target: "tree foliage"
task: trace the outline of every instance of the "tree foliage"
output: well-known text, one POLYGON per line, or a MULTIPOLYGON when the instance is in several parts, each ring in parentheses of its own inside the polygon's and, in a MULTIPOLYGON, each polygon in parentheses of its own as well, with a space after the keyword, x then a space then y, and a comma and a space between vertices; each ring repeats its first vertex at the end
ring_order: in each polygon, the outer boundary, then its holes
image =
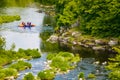
POLYGON ((34 0, 44 5, 51 5, 55 4, 56 0, 34 0))
POLYGON ((89 34, 90 34, 103 37, 112 36, 119 36, 120 29, 119 24, 120 26, 120 19, 119 21, 120 16, 119 12, 120 14, 119 6, 120 8, 120 1, 116 0, 95 0, 97 1, 89 0, 84 0, 86 1, 80 0, 80 6, 79 4, 80 8, 81 24, 81 26, 80 26, 82 30, 89 34))
POLYGON ((73 24, 74 24, 76 20, 80 18, 80 31, 83 31, 84 33, 96 36, 105 37, 118 37, 119 35, 120 29, 119 24, 120 26, 120 19, 119 21, 120 15, 120 1, 118 0, 58 0, 56 3, 56 11, 57 15, 56 18, 57 22, 57 26, 61 27, 62 26, 67 27, 65 26, 69 27, 73 24))
POLYGON ((56 18, 57 22, 57 26, 61 27, 61 26, 65 28, 69 28, 72 24, 74 24, 79 15, 79 8, 77 4, 78 2, 74 0, 58 0, 58 2, 56 2, 56 12, 57 14, 56 18))
POLYGON ((118 47, 113 47, 113 49, 117 52, 119 53, 113 58, 108 59, 110 60, 110 61, 107 67, 106 68, 110 70, 111 70, 111 71, 108 76, 110 76, 108 77, 112 80, 119 80, 120 78, 120 74, 119 76, 120 72, 120 46, 118 47))

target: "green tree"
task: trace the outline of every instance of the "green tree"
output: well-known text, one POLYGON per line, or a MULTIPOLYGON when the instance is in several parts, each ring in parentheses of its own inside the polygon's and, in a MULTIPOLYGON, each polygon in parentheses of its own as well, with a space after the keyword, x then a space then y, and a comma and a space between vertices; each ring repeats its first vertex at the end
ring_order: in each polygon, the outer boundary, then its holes
POLYGON ((120 29, 119 24, 120 26, 120 19, 119 21, 120 16, 119 12, 120 14, 119 6, 120 8, 120 1, 116 0, 94 0, 96 1, 90 0, 79 0, 80 11, 81 21, 80 19, 81 23, 81 26, 80 26, 82 30, 86 33, 91 34, 97 36, 105 37, 112 36, 119 36, 120 29))
POLYGON ((56 17, 57 22, 57 26, 59 27, 63 26, 63 28, 67 29, 68 28, 73 24, 75 23, 79 15, 79 8, 77 4, 78 4, 78 2, 74 0, 59 0, 57 4, 56 5, 56 13, 58 13, 56 17))

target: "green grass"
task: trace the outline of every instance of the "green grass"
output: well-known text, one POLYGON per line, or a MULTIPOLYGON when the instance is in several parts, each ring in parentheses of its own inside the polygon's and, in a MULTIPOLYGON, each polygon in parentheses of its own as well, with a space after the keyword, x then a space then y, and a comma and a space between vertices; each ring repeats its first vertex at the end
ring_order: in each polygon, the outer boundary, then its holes
POLYGON ((12 22, 16 20, 20 20, 21 19, 19 15, 13 15, 15 16, 9 15, 0 15, 0 22, 1 24, 4 23, 12 22))
POLYGON ((18 61, 18 62, 13 64, 9 66, 9 68, 13 68, 17 70, 17 71, 21 71, 27 69, 27 68, 31 68, 32 66, 30 63, 22 61, 18 61))

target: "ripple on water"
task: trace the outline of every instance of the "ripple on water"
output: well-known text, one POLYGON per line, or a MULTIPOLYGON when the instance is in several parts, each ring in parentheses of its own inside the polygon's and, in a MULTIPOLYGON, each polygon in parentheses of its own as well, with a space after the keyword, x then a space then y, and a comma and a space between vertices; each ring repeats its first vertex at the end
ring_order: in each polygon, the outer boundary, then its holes
POLYGON ((30 69, 25 70, 20 72, 19 75, 19 77, 15 80, 23 80, 21 79, 25 76, 24 75, 30 72, 34 75, 36 76, 40 70, 41 71, 44 70, 45 66, 44 62, 46 62, 46 55, 48 54, 44 53, 43 53, 41 57, 36 59, 33 59, 26 62, 28 62, 32 64, 32 68, 30 69))

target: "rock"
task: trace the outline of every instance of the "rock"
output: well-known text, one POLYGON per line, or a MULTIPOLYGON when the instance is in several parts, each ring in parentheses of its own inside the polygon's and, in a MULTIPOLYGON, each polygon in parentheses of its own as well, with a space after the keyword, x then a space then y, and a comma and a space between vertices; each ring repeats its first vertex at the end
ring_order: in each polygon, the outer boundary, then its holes
POLYGON ((87 44, 90 48, 91 47, 95 46, 95 43, 89 42, 91 43, 86 43, 86 46, 87 44))
POLYGON ((112 40, 111 39, 108 43, 109 46, 113 46, 118 44, 118 41, 112 40))
POLYGON ((58 41, 58 36, 54 35, 52 35, 52 37, 51 35, 49 39, 46 40, 53 43, 54 43, 58 41))
POLYGON ((97 64, 97 65, 101 62, 97 61, 92 64, 97 64))
POLYGON ((73 41, 72 44, 75 45, 78 43, 75 41, 73 41))
POLYGON ((15 80, 14 77, 15 76, 9 76, 11 77, 7 77, 3 80, 15 80))
POLYGON ((80 80, 84 80, 86 79, 80 78, 78 79, 80 80))
POLYGON ((69 40, 69 37, 64 37, 66 38, 62 38, 61 41, 63 44, 68 44, 69 40))
POLYGON ((72 32, 72 36, 74 37, 78 37, 82 34, 80 33, 76 31, 77 32, 72 32))
POLYGON ((95 40, 95 43, 98 45, 105 45, 105 42, 101 40, 95 40))
POLYGON ((94 50, 104 50, 106 49, 102 46, 95 46, 91 48, 94 50))

